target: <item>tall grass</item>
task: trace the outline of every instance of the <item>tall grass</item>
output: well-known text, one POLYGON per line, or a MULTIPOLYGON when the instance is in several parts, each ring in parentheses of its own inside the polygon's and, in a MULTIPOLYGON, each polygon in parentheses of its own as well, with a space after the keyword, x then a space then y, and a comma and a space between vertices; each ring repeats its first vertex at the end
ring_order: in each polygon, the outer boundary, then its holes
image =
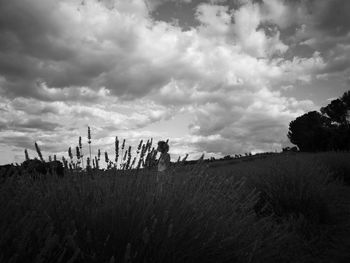
POLYGON ((0 262, 323 262, 327 262, 327 250, 331 245, 332 230, 337 226, 334 222, 333 199, 340 183, 332 179, 333 170, 322 161, 323 156, 309 155, 296 155, 239 164, 221 168, 209 169, 201 162, 193 166, 176 166, 160 177, 155 171, 146 169, 130 170, 120 170, 113 168, 106 171, 89 169, 85 171, 68 170, 64 178, 42 176, 35 180, 26 175, 10 177, 0 185, 0 262))

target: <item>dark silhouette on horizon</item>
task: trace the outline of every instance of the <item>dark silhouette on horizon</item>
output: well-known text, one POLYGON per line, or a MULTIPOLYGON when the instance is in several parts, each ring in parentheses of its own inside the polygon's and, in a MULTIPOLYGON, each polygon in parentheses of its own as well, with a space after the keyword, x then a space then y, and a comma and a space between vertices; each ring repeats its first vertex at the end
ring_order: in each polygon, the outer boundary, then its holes
POLYGON ((332 101, 327 106, 320 109, 320 112, 316 111, 312 111, 298 117, 294 120, 290 122, 289 127, 288 137, 293 144, 297 145, 300 151, 307 152, 327 151, 334 150, 339 151, 350 150, 350 122, 349 118, 350 108, 350 91, 347 91, 339 98, 332 101))

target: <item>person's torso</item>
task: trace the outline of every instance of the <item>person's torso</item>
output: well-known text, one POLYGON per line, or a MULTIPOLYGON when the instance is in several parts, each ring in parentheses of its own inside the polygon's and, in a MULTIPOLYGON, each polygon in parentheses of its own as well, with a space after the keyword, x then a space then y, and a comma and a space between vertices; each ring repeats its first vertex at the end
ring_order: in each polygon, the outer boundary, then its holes
POLYGON ((167 164, 164 158, 166 156, 162 155, 159 160, 158 165, 158 171, 165 171, 167 168, 167 164))

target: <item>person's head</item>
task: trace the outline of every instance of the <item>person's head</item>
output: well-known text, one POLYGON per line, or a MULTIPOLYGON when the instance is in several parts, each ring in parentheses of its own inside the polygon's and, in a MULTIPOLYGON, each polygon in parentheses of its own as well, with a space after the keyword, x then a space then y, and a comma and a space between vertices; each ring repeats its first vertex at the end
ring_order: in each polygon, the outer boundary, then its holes
POLYGON ((157 151, 161 152, 162 153, 167 153, 169 150, 169 145, 164 141, 159 141, 158 144, 157 151))

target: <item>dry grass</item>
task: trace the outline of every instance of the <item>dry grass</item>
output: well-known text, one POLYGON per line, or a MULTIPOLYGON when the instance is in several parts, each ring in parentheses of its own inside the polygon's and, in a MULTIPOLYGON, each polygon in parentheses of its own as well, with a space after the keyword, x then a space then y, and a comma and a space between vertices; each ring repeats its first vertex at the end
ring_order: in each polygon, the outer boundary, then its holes
POLYGON ((64 178, 42 176, 35 180, 28 176, 12 176, 0 185, 0 262, 7 262, 330 262, 328 251, 332 246, 332 239, 337 227, 333 199, 342 183, 333 180, 334 174, 344 164, 333 160, 347 160, 349 153, 328 153, 290 156, 286 155, 223 167, 207 168, 203 163, 193 166, 178 166, 159 177, 155 171, 143 169, 135 170, 118 170, 113 168, 106 171, 94 170, 67 170, 64 178))

